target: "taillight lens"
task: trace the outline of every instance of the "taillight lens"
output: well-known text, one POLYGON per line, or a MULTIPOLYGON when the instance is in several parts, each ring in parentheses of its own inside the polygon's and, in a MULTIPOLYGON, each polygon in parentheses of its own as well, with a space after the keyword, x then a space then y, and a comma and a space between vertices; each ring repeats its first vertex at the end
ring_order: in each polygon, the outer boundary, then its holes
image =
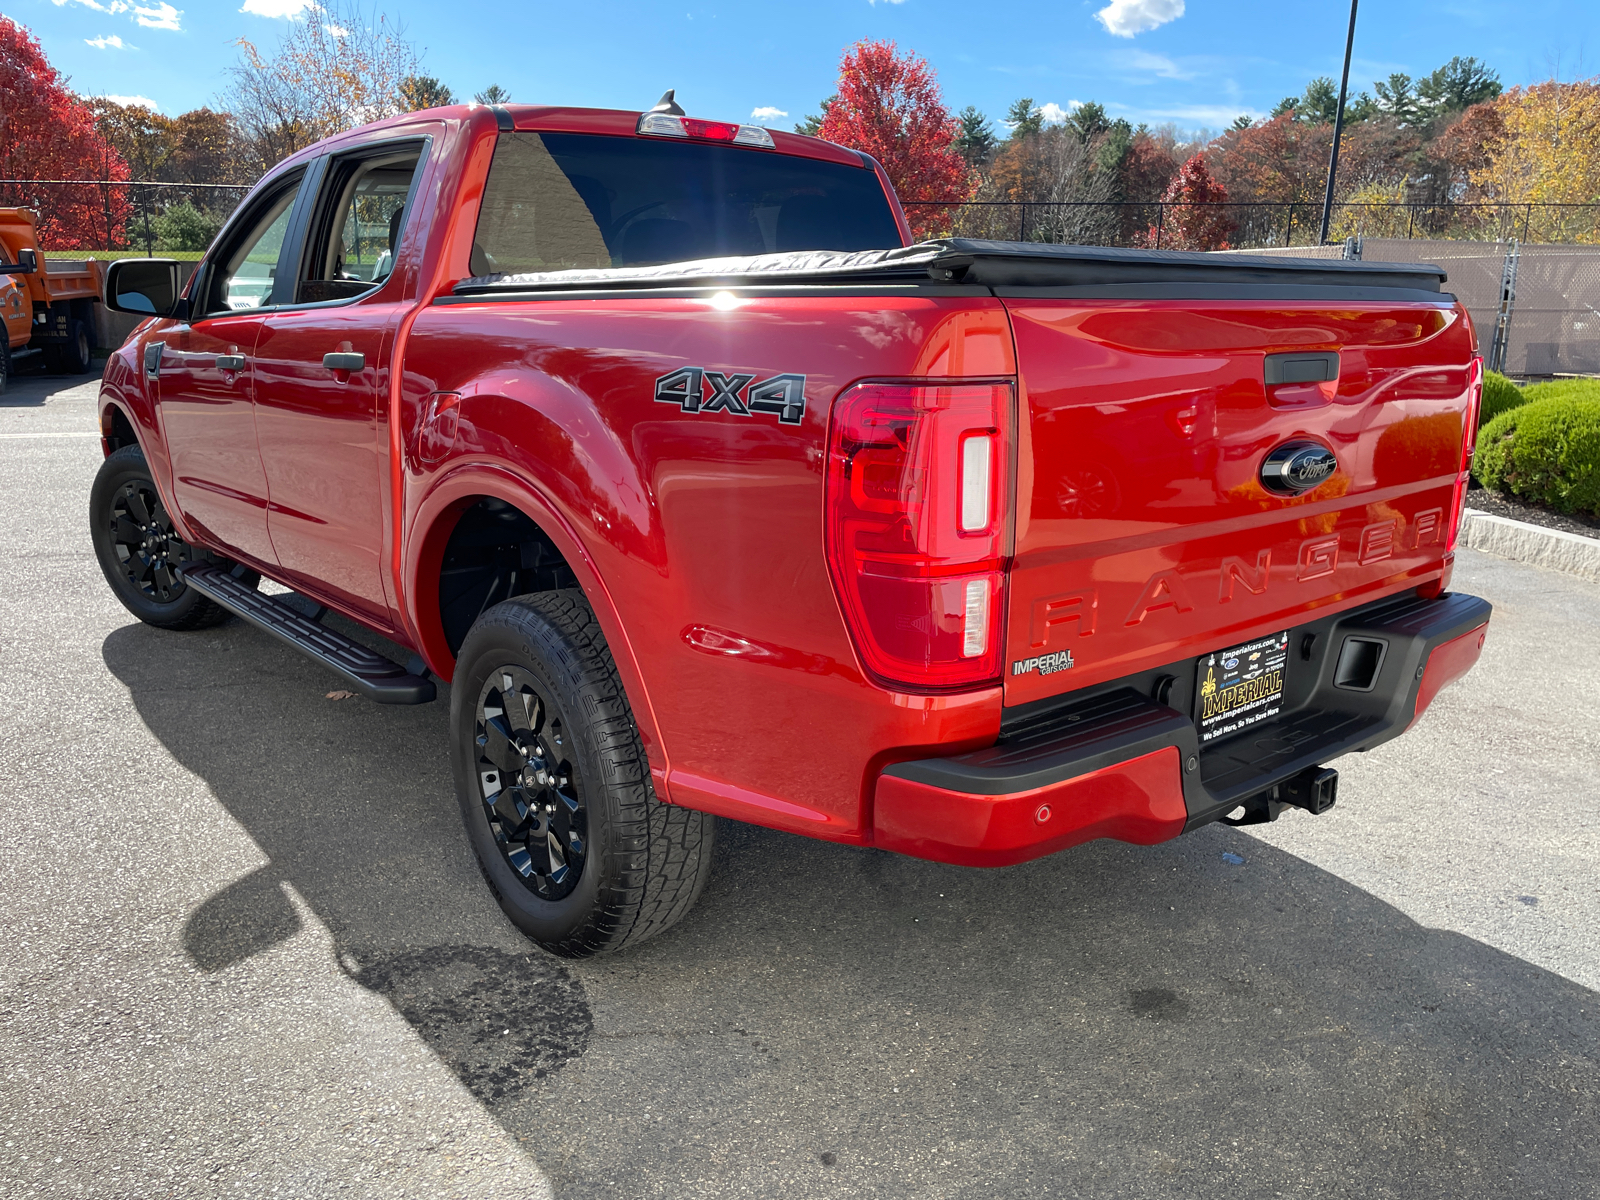
POLYGON ((831 414, 827 486, 829 560, 837 592, 860 659, 878 683, 901 690, 948 690, 991 682, 1001 675, 1000 619, 1004 595, 1004 540, 1012 397, 1009 383, 865 383, 851 388, 838 399, 831 414))
POLYGON ((1481 357, 1474 357, 1469 368, 1468 387, 1468 408, 1465 415, 1466 425, 1464 432, 1462 454, 1453 500, 1453 505, 1446 543, 1446 551, 1453 551, 1456 545, 1470 479, 1470 471, 1476 443, 1483 390, 1483 365, 1481 357))
POLYGON ((774 149, 774 142, 769 132, 763 127, 675 116, 668 114, 651 112, 642 114, 636 126, 636 132, 645 135, 690 138, 774 149))

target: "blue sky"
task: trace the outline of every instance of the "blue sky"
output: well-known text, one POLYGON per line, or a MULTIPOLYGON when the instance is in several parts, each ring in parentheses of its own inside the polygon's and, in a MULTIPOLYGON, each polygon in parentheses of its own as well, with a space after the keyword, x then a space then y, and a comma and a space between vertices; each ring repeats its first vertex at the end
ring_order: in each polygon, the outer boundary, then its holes
MULTIPOLYGON (((840 48, 860 38, 889 38, 931 60, 953 110, 973 103, 997 120, 1018 96, 1030 95, 1050 113, 1090 99, 1131 120, 1218 130, 1242 112, 1259 116, 1318 74, 1338 75, 1348 11, 1346 4, 1258 0, 1071 0, 1052 6, 921 0, 807 0, 803 3, 612 0, 604 5, 571 0, 377 0, 424 50, 424 72, 438 76, 462 98, 498 82, 518 101, 642 109, 672 86, 691 115, 792 125, 832 90, 840 48)), ((167 114, 219 100, 239 37, 273 45, 288 20, 316 19, 316 0, 6 0, 5 14, 32 28, 51 59, 81 93, 146 98, 167 114)), ((1400 4, 1368 0, 1358 25, 1352 91, 1398 70, 1421 75, 1457 54, 1488 60, 1507 85, 1600 73, 1600 4, 1593 0, 1437 0, 1400 4)))

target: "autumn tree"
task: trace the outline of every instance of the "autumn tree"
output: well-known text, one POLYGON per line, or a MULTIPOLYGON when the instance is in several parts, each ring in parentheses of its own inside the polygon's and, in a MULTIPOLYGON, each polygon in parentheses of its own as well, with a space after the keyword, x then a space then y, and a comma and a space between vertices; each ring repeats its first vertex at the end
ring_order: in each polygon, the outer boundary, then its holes
POLYGON ((1212 178, 1203 153, 1196 153, 1182 165, 1162 197, 1163 209, 1159 223, 1150 227, 1147 237, 1148 245, 1165 249, 1210 251, 1228 249, 1235 222, 1225 206, 1229 198, 1226 188, 1212 178))
MULTIPOLYGON (((1480 149, 1486 165, 1470 170, 1470 180, 1487 200, 1515 204, 1593 204, 1600 195, 1600 77, 1566 83, 1555 81, 1510 89, 1493 102, 1502 130, 1486 140, 1480 149)), ((1578 209, 1552 219, 1556 236, 1573 236, 1583 241, 1600 240, 1591 211, 1578 209)))
MULTIPOLYGON (((0 175, 5 179, 127 180, 128 163, 96 129, 93 110, 66 87, 67 81, 49 64, 36 38, 9 17, 0 17, 0 175)), ((98 248, 121 244, 129 205, 123 188, 92 185, 43 188, 0 184, 0 205, 38 205, 40 239, 48 249, 98 248)))
MULTIPOLYGON (((971 198, 976 185, 973 172, 954 145, 961 126, 943 102, 934 71, 925 60, 911 53, 899 54, 893 42, 864 40, 843 52, 835 101, 829 106, 817 136, 872 155, 883 166, 897 192, 905 201, 932 201, 955 205, 971 198)), ((924 237, 947 223, 947 215, 941 208, 912 205, 907 211, 914 235, 924 237)))
POLYGON ((1237 200, 1278 203, 1303 202, 1322 195, 1331 143, 1331 127, 1300 124, 1288 112, 1241 130, 1230 130, 1212 142, 1206 152, 1209 174, 1237 200))
POLYGON ((363 11, 358 0, 325 0, 310 19, 290 22, 276 50, 265 50, 247 39, 238 40, 240 56, 231 71, 231 105, 261 171, 319 139, 402 111, 400 96, 403 81, 416 75, 420 55, 404 35, 404 28, 381 13, 363 11))

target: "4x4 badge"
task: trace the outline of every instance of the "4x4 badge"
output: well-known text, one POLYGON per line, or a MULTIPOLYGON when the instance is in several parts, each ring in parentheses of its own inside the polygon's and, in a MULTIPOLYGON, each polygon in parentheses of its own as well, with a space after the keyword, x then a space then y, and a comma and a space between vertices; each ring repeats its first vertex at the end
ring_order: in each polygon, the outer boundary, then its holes
POLYGON ((774 414, 783 424, 800 424, 805 410, 805 376, 800 374, 781 374, 758 382, 753 374, 717 372, 697 367, 686 367, 656 378, 654 398, 657 402, 677 404, 683 412, 702 414, 724 412, 738 416, 748 416, 754 413, 774 414))

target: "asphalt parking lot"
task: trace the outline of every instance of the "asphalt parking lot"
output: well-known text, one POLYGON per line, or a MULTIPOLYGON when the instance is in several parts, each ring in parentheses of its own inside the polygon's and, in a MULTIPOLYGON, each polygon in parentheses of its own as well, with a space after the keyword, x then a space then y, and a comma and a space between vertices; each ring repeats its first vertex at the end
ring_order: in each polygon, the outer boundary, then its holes
POLYGON ((1465 550, 1454 580, 1497 606, 1483 662, 1404 739, 1342 761, 1339 806, 1250 831, 1213 827, 1154 849, 1102 843, 1000 872, 944 867, 723 822, 715 876, 688 921, 634 952, 575 964, 549 959, 515 934, 484 889, 459 827, 445 753, 445 704, 396 709, 324 697, 338 682, 246 625, 175 635, 139 625, 116 603, 95 566, 85 526, 86 491, 99 461, 93 383, 21 377, 0 400, 0 498, 12 548, 0 601, 0 1189, 4 1197, 1208 1197, 1595 1197, 1600 1171, 1600 587, 1465 550))

